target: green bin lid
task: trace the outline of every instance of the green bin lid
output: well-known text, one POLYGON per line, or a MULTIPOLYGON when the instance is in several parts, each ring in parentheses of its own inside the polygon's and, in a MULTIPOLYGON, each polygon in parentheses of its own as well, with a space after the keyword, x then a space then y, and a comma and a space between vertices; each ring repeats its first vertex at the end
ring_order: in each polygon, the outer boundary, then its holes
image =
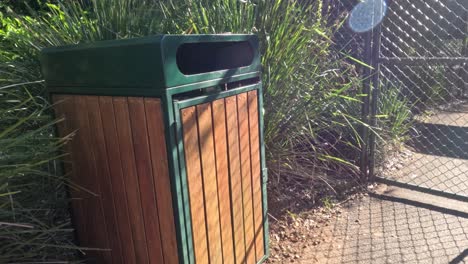
POLYGON ((49 90, 60 92, 61 87, 67 88, 67 92, 75 86, 78 94, 80 87, 86 87, 89 92, 90 86, 100 90, 106 90, 105 94, 112 94, 111 89, 125 88, 150 89, 166 89, 201 82, 220 79, 220 83, 229 77, 247 75, 260 71, 260 57, 258 51, 258 38, 254 35, 223 34, 221 35, 159 35, 141 38, 95 42, 95 43, 46 48, 42 50, 41 57, 42 71, 49 90))

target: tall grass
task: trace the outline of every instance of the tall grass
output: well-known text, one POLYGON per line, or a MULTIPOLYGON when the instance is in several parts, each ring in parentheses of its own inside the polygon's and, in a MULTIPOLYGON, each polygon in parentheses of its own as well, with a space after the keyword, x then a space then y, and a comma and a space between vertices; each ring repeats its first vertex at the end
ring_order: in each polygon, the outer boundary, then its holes
POLYGON ((60 139, 53 136, 54 119, 48 114, 48 105, 41 96, 41 82, 39 76, 30 75, 32 69, 12 63, 2 63, 0 67, 0 134, 0 263, 21 263, 32 261, 51 260, 66 258, 72 259, 74 254, 72 249, 76 247, 73 240, 73 230, 69 221, 68 206, 65 188, 66 181, 57 169, 56 161, 59 157, 59 148, 66 139, 60 139))
POLYGON ((294 164, 305 164, 295 159, 289 161, 283 159, 296 152, 298 146, 308 148, 306 152, 299 155, 301 160, 307 161, 325 168, 336 168, 335 164, 348 166, 352 163, 359 145, 359 138, 355 132, 359 99, 355 98, 359 81, 352 73, 353 67, 333 51, 331 36, 341 25, 340 21, 334 24, 327 23, 321 1, 299 2, 282 0, 266 1, 248 1, 230 0, 200 1, 178 0, 157 3, 140 0, 93 0, 88 5, 77 1, 57 6, 49 4, 50 10, 45 16, 39 16, 34 19, 21 18, 17 29, 11 30, 20 34, 10 34, 9 40, 15 43, 15 49, 35 57, 38 50, 43 47, 108 39, 125 38, 160 33, 190 34, 195 33, 254 33, 260 35, 265 95, 266 142, 270 163, 274 163, 272 173, 281 175, 282 169, 290 167, 294 164), (343 146, 347 151, 340 151, 343 146), (351 149, 354 154, 349 154, 351 149))
MULTIPOLYGON (((7 206, 4 212, 18 212, 10 200, 15 199, 26 212, 39 212, 29 218, 0 216, 0 222, 7 218, 9 223, 24 223, 29 226, 38 223, 48 223, 40 226, 46 235, 43 240, 35 240, 23 233, 4 243, 5 247, 0 247, 0 253, 11 252, 7 257, 8 261, 20 259, 23 252, 30 252, 29 259, 49 259, 56 254, 48 249, 67 248, 72 240, 71 236, 52 236, 57 229, 62 234, 69 232, 68 215, 65 210, 67 202, 64 190, 64 182, 57 177, 55 166, 57 149, 63 141, 54 137, 52 126, 54 122, 50 114, 42 83, 34 83, 42 79, 37 58, 38 52, 44 47, 142 36, 159 33, 193 34, 212 33, 254 33, 259 35, 262 56, 265 109, 265 136, 271 184, 281 184, 286 182, 323 181, 333 188, 334 181, 325 174, 340 174, 352 177, 356 172, 354 164, 359 155, 360 139, 358 131, 360 106, 359 81, 352 65, 333 48, 332 34, 341 26, 341 20, 331 24, 322 8, 322 1, 260 0, 253 1, 229 0, 173 0, 161 2, 141 0, 107 0, 73 1, 69 0, 56 5, 48 4, 46 10, 26 16, 5 11, 0 18, 3 24, 0 28, 0 50, 5 54, 0 61, 4 70, 0 70, 1 85, 11 87, 0 90, 3 99, 0 113, 11 119, 11 123, 1 124, 0 137, 7 130, 5 141, 17 152, 0 151, 1 175, 8 182, 7 186, 21 186, 17 188, 7 187, 1 196, 7 206), (28 169, 28 173, 10 170, 10 164, 28 169), (11 65, 18 68, 13 75, 9 69, 11 65), (15 251, 9 249, 16 245, 24 245, 15 251), (39 249, 32 251, 26 250, 37 245, 39 249), (49 245, 43 252, 39 245, 49 245), (9 102, 17 96, 15 103, 9 102), (37 188, 40 181, 42 189, 37 188), (28 164, 35 165, 33 170, 28 164), (21 126, 15 126, 21 120, 21 126)), ((12 226, 7 226, 6 232, 16 231, 12 226)), ((74 259, 69 257, 64 253, 63 259, 74 259)))
POLYGON ((384 131, 379 132, 383 137, 390 141, 389 143, 397 144, 402 143, 408 140, 410 130, 413 125, 412 121, 413 117, 412 109, 414 104, 407 98, 402 95, 400 87, 388 84, 386 85, 381 85, 380 90, 380 94, 378 104, 378 119, 380 124, 376 125, 384 131))
POLYGON ((168 33, 254 33, 258 35, 261 43, 265 105, 265 136, 270 174, 274 183, 292 179, 325 179, 313 174, 313 170, 324 171, 347 170, 348 176, 355 172, 354 162, 359 155, 360 139, 357 131, 360 102, 358 95, 359 80, 353 72, 354 67, 332 48, 333 42, 331 38, 342 22, 330 23, 320 1, 286 1, 282 0, 266 1, 248 1, 226 0, 222 1, 181 1, 164 6, 165 17, 169 18, 168 33))

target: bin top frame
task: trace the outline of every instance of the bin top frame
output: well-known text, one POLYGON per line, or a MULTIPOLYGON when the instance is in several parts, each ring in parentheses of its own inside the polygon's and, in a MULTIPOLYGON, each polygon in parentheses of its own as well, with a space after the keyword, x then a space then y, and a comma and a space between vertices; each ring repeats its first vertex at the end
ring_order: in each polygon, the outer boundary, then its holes
MULTIPOLYGON (((184 89, 202 88, 258 76, 261 68, 258 39, 256 35, 244 34, 215 34, 213 35, 158 35, 140 38, 104 41, 91 43, 48 48, 43 49, 41 53, 41 64, 47 87, 50 93, 78 94, 111 95, 155 96, 161 95, 168 89, 173 90, 178 87, 192 87, 184 89), (232 54, 236 49, 228 48, 241 42, 244 49, 248 43, 250 64, 245 64, 240 67, 224 68, 205 72, 184 74, 181 69, 177 58, 179 49, 185 44, 195 44, 206 45, 211 49, 213 44, 220 43, 226 44, 228 57, 235 60, 245 49, 239 54, 232 54)), ((220 56, 215 53, 209 58, 218 66, 220 56)), ((206 54, 199 55, 195 54, 192 62, 200 60, 206 54)))

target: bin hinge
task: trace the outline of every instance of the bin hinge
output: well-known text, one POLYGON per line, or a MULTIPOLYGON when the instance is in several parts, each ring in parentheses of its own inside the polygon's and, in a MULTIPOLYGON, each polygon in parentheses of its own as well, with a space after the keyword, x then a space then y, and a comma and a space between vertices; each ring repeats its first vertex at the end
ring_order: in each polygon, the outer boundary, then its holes
POLYGON ((262 171, 262 179, 265 184, 268 180, 268 170, 267 168, 263 168, 262 171))

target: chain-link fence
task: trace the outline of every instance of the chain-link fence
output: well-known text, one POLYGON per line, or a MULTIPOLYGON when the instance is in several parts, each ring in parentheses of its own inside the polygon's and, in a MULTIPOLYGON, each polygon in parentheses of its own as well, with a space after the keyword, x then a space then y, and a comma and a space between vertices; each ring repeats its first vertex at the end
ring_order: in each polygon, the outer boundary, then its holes
POLYGON ((468 0, 349 0, 345 1, 329 0, 324 2, 325 9, 332 23, 346 19, 346 24, 333 36, 336 47, 341 53, 354 58, 357 69, 363 81, 362 94, 362 128, 360 135, 362 142, 361 171, 365 177, 377 176, 379 180, 399 186, 451 197, 468 200, 468 20, 468 0), (366 23, 376 23, 368 30, 356 31, 350 21, 353 13, 360 4, 361 8, 355 20, 359 24, 357 28, 366 28, 366 23), (380 24, 379 16, 384 18, 380 24), (380 10, 384 15, 376 14, 380 10))
POLYGON ((379 144, 376 155, 377 165, 383 169, 376 174, 386 182, 433 193, 463 199, 468 199, 468 39, 468 0, 399 0, 387 2, 387 13, 378 33, 380 45, 372 47, 379 50, 378 66, 379 82, 373 87, 379 92, 376 109, 377 130, 384 132, 390 136, 383 138, 375 137, 379 144))

